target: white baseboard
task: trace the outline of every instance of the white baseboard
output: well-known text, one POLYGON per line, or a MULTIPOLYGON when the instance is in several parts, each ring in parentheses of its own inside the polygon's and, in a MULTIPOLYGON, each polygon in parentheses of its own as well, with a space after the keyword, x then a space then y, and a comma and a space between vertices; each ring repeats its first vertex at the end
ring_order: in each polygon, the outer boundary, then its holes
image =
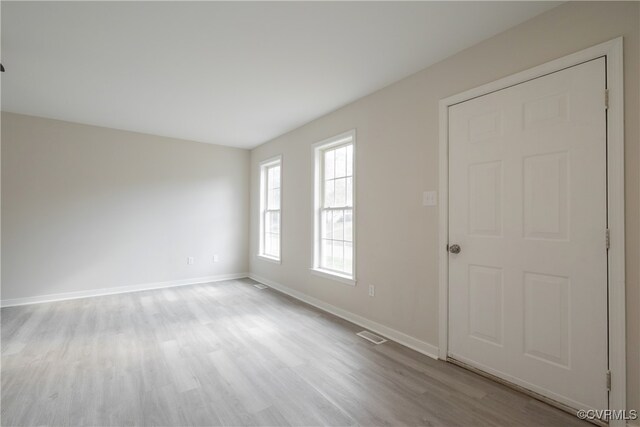
POLYGON ((408 335, 386 326, 314 298, 295 290, 274 281, 250 273, 248 277, 301 301, 309 304, 322 310, 349 321, 376 333, 434 359, 438 359, 438 347, 408 335))
POLYGON ((0 307, 8 307, 75 299, 116 294, 182 286, 245 278, 249 276, 248 272, 230 274, 210 276, 195 278, 161 282, 149 283, 117 287, 78 291, 38 296, 30 297, 1 300, 0 307))

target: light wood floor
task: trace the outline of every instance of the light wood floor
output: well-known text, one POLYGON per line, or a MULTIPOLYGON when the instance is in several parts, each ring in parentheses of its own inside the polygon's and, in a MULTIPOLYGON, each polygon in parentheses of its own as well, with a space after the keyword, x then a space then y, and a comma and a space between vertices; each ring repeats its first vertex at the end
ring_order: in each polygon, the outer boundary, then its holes
POLYGON ((258 290, 249 279, 2 309, 2 337, 1 422, 2 426, 65 425, 99 426, 132 425, 340 425, 435 425, 448 426, 505 425, 585 425, 570 415, 455 366, 429 358, 393 342, 375 346, 354 335, 363 329, 269 289, 258 290))

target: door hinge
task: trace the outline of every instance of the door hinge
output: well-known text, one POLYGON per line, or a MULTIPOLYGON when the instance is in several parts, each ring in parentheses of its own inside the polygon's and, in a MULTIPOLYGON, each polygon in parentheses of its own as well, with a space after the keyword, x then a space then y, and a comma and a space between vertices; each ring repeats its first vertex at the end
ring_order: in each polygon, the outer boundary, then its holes
POLYGON ((610 229, 607 228, 605 232, 606 248, 608 251, 610 248, 610 229))
POLYGON ((605 103, 605 109, 608 109, 609 107, 609 90, 607 89, 605 89, 604 99, 605 103))
POLYGON ((449 250, 449 244, 446 244, 445 252, 446 251, 448 254, 449 250))
POLYGON ((606 372, 606 382, 607 390, 611 391, 611 372, 612 371, 608 370, 606 372))

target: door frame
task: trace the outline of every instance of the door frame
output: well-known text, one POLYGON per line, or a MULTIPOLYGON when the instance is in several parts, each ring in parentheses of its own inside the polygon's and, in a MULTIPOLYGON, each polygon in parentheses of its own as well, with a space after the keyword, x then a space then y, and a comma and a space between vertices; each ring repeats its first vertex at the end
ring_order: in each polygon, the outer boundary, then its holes
MULTIPOLYGON (((448 173, 449 159, 448 110, 450 106, 503 89, 601 57, 606 57, 606 87, 608 91, 607 126, 607 202, 610 243, 608 258, 608 358, 611 375, 611 389, 609 393, 609 408, 598 409, 626 410, 625 307, 625 259, 624 198, 624 116, 623 65, 623 37, 614 39, 475 88, 440 100, 439 105, 439 190, 440 194, 439 229, 439 359, 447 360, 448 354, 449 255, 447 250, 449 221, 449 192, 448 173)), ((624 421, 611 420, 610 425, 624 425, 624 421)), ((603 371, 603 383, 606 378, 603 371)))

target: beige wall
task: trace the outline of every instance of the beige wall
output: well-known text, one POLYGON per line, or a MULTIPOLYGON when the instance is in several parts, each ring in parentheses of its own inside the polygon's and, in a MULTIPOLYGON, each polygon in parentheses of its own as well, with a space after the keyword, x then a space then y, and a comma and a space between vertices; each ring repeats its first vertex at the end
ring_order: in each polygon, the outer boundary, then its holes
POLYGON ((563 5, 334 112, 280 137, 253 150, 251 158, 251 272, 434 345, 438 344, 438 208, 421 206, 421 192, 438 189, 438 100, 619 36, 624 36, 625 54, 627 315, 628 404, 630 408, 640 409, 640 228, 639 57, 639 3, 590 2, 586 3, 571 2, 563 5), (357 267, 358 285, 353 287, 311 275, 309 271, 312 245, 312 159, 311 144, 353 128, 357 129, 357 267), (283 154, 283 216, 282 265, 276 265, 255 258, 258 245, 258 162, 278 154, 283 154), (376 285, 376 297, 367 297, 368 284, 376 285))
POLYGON ((247 272, 248 267, 249 151, 14 114, 2 113, 2 300, 10 299, 247 272), (195 256, 195 264, 187 265, 187 256, 195 256), (212 263, 213 254, 219 254, 220 262, 212 263))

